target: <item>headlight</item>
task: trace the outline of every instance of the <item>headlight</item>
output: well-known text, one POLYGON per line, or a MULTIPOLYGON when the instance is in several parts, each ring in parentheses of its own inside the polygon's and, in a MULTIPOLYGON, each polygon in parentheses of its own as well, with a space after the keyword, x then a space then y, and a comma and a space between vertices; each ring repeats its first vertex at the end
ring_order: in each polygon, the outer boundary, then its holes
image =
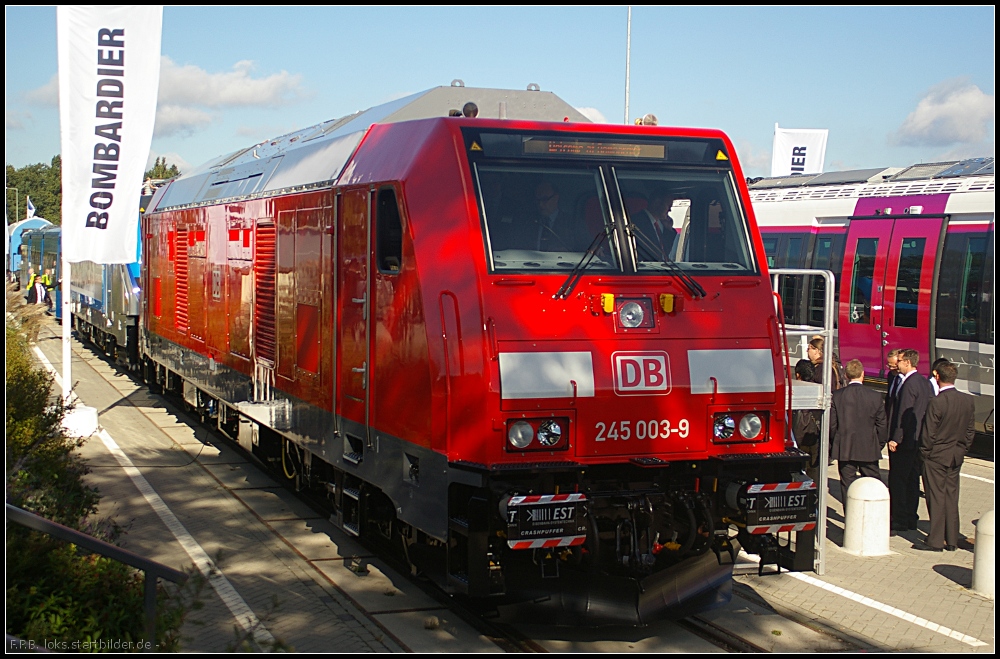
POLYGON ((741 436, 746 439, 754 439, 760 434, 763 426, 761 419, 758 415, 750 413, 743 416, 739 424, 739 428, 741 436))
POLYGON ((716 439, 729 439, 734 433, 736 425, 735 421, 732 416, 727 415, 723 416, 717 417, 714 423, 713 432, 716 439))
POLYGON ((634 328, 642 325, 644 318, 644 312, 642 306, 635 302, 628 302, 621 307, 619 314, 620 321, 622 326, 628 328, 634 328))
POLYGON ((508 439, 511 445, 518 449, 524 449, 530 444, 534 434, 532 427, 527 421, 517 421, 511 425, 508 431, 508 439))
POLYGON ((560 440, 563 432, 561 426, 556 421, 548 420, 540 424, 537 436, 538 442, 542 445, 548 447, 556 445, 560 440))

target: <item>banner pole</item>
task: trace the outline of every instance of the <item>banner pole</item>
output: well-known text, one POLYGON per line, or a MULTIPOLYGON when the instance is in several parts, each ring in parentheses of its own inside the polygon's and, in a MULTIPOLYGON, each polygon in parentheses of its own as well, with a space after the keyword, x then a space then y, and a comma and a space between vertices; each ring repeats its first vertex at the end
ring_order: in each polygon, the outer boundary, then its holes
POLYGON ((63 385, 63 401, 65 405, 69 406, 74 395, 71 362, 71 265, 63 254, 61 264, 61 272, 62 278, 60 283, 61 289, 62 337, 63 385))

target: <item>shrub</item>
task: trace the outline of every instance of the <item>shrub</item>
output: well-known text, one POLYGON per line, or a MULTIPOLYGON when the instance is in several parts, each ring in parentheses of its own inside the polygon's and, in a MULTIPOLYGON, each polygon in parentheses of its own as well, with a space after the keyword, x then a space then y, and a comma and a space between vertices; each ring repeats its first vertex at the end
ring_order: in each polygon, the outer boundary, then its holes
MULTIPOLYGON (((102 641, 131 642, 136 649, 144 631, 143 574, 128 566, 103 556, 79 554, 76 546, 15 524, 8 524, 6 540, 7 573, 6 592, 6 633, 44 648, 46 642, 59 644, 57 649, 73 649, 73 642, 102 641)), ((84 441, 67 438, 60 429, 64 410, 61 400, 52 396, 52 378, 32 364, 27 337, 18 331, 18 322, 8 322, 6 333, 7 370, 6 473, 7 502, 68 527, 85 532, 108 542, 116 542, 123 530, 108 519, 95 523, 89 517, 95 513, 99 499, 99 491, 83 482, 90 469, 76 451, 84 441)), ((179 643, 178 631, 192 605, 190 594, 173 590, 173 597, 161 586, 158 593, 157 650, 177 650, 179 643)))

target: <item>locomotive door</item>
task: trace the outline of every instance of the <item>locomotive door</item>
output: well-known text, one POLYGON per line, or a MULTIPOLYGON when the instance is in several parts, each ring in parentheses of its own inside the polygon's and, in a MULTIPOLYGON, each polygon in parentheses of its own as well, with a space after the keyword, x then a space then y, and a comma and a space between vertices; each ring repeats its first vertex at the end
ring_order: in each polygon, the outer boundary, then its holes
POLYGON ((337 254, 336 264, 339 287, 337 298, 340 320, 337 326, 337 341, 339 352, 339 363, 337 374, 339 414, 348 421, 353 421, 362 427, 347 423, 345 429, 347 433, 367 442, 367 428, 369 419, 370 381, 369 319, 370 315, 370 224, 371 192, 368 188, 345 191, 339 198, 337 254))
POLYGON ((930 313, 935 259, 944 221, 943 217, 910 216, 904 215, 873 218, 852 218, 848 232, 841 289, 839 328, 841 358, 845 360, 855 358, 860 359, 870 374, 877 370, 885 378, 884 366, 887 353, 894 348, 915 348, 923 358, 920 365, 925 372, 930 348, 930 313))

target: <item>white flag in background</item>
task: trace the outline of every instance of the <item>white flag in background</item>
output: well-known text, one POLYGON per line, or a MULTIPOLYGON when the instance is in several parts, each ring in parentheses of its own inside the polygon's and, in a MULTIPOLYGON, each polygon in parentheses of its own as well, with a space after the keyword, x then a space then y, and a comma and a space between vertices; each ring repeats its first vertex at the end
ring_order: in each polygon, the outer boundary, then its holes
POLYGON ((771 176, 785 176, 793 174, 818 174, 823 172, 828 129, 781 129, 776 122, 773 143, 771 176))
POLYGON ((62 171, 62 248, 68 262, 129 263, 136 260, 140 194, 153 131, 160 70, 162 7, 114 6, 58 6, 57 11, 57 34, 62 171))

